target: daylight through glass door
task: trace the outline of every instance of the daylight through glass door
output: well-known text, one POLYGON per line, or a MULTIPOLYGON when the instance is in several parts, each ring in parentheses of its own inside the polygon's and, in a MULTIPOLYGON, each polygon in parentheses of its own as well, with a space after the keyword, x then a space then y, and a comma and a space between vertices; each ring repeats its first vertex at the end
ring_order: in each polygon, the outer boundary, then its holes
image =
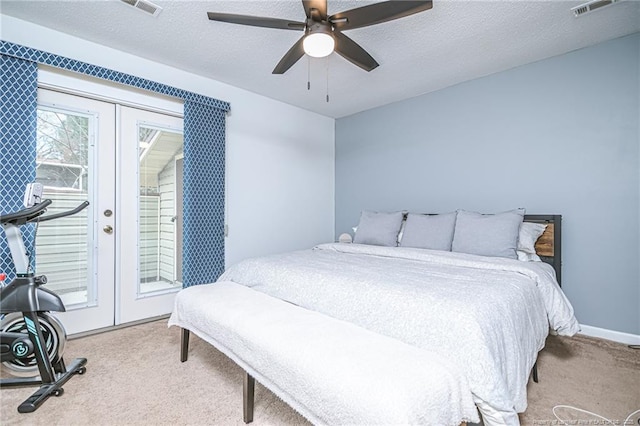
MULTIPOLYGON (((90 194, 93 185, 93 168, 89 167, 93 158, 93 147, 90 143, 89 133, 94 119, 89 115, 40 106, 37 111, 37 136, 36 181, 44 185, 43 198, 54 201, 47 213, 56 213, 73 209, 84 201, 94 202, 90 194)), ((37 272, 47 276, 49 281, 48 288, 59 294, 66 306, 71 307, 78 305, 89 306, 96 304, 95 286, 92 279, 91 269, 94 263, 90 261, 92 250, 88 233, 88 208, 76 215, 58 220, 40 224, 37 234, 36 247, 37 272)))
POLYGON ((54 314, 62 322, 69 335, 114 325, 115 279, 115 221, 111 213, 115 208, 115 138, 116 108, 114 104, 65 93, 39 88, 38 93, 36 144, 36 181, 43 185, 43 198, 53 200, 47 211, 47 215, 70 210, 86 201, 90 203, 88 207, 75 215, 37 224, 35 247, 35 270, 37 275, 46 275, 48 282, 44 287, 60 295, 67 311, 54 314))
POLYGON ((139 124, 138 131, 139 171, 138 175, 139 191, 138 209, 139 213, 139 278, 138 295, 143 296, 176 289, 182 286, 181 280, 182 194, 181 170, 183 150, 183 136, 180 132, 139 124))

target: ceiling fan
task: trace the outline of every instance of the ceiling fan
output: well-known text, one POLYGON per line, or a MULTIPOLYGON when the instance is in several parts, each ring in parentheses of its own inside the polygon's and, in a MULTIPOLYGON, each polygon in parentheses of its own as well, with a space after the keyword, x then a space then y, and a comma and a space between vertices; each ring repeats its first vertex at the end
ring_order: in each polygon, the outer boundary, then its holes
POLYGON ((335 51, 343 57, 366 71, 370 71, 379 66, 375 59, 353 40, 345 35, 343 31, 369 26, 412 15, 432 8, 432 0, 418 1, 387 1, 356 8, 329 16, 327 14, 327 0, 302 0, 306 18, 304 22, 291 21, 283 19, 223 13, 207 12, 210 20, 244 25, 291 30, 304 31, 304 35, 293 45, 276 66, 272 74, 283 74, 297 62, 305 53, 314 57, 324 57, 335 51))

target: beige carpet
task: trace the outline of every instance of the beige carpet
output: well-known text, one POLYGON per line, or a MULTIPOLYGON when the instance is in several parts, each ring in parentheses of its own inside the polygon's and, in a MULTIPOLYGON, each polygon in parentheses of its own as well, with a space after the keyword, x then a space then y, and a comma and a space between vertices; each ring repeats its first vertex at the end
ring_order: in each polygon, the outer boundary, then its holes
MULTIPOLYGON (((189 359, 185 364, 179 361, 179 329, 167 329, 165 320, 69 341, 65 355, 67 359, 79 356, 88 357, 87 374, 73 378, 64 386, 65 394, 60 397, 52 397, 35 413, 19 414, 16 407, 32 393, 32 388, 4 389, 0 391, 0 424, 5 425, 127 425, 242 425, 242 370, 211 346, 192 335, 189 359)), ((611 420, 623 421, 630 412, 640 408, 640 352, 612 342, 581 337, 569 338, 550 337, 539 361, 540 384, 529 384, 529 409, 520 417, 524 425, 557 425, 551 409, 558 404, 570 405, 597 413, 611 420)), ((305 424, 305 420, 263 387, 257 385, 254 425, 305 424)), ((558 410, 563 419, 596 419, 586 424, 595 425, 598 418, 566 410, 558 410)))

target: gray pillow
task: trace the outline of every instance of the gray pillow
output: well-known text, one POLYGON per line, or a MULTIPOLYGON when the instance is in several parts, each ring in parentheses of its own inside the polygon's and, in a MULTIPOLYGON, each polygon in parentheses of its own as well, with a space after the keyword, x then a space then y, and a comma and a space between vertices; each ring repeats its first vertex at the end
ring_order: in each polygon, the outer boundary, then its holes
POLYGON ((408 214, 405 224, 403 236, 400 242, 400 246, 405 247, 412 247, 447 251, 451 251, 456 219, 456 212, 434 215, 412 214, 408 214))
POLYGON ((404 216, 402 212, 382 213, 367 211, 363 211, 361 215, 360 219, 354 239, 353 243, 386 246, 397 246, 397 239, 404 216))
POLYGON ((487 256, 503 257, 517 259, 516 251, 520 226, 523 221, 524 209, 517 209, 511 211, 489 215, 459 210, 457 216, 452 247, 452 251, 487 256))

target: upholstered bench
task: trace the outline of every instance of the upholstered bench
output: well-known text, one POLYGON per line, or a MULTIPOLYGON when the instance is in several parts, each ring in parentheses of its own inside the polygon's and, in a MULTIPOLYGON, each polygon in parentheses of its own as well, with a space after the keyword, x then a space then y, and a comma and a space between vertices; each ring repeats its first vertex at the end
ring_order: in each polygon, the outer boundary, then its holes
POLYGON ((450 363, 435 354, 339 320, 294 305, 232 282, 219 282, 185 289, 178 294, 169 324, 182 327, 181 361, 187 361, 189 333, 193 332, 225 354, 245 370, 244 387, 244 420, 247 424, 253 420, 254 378, 314 424, 390 424, 457 425, 466 421, 480 421, 466 381, 450 363))

